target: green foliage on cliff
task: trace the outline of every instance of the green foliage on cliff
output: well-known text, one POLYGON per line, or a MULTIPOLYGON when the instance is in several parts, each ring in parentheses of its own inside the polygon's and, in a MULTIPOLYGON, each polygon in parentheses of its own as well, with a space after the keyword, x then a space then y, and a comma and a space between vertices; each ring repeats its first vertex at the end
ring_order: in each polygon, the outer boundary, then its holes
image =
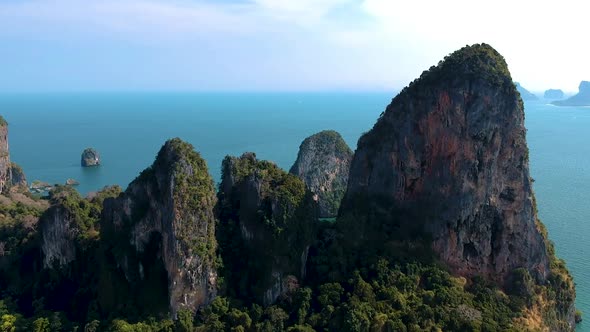
POLYGON ((353 152, 338 132, 331 130, 325 130, 306 138, 301 144, 298 153, 297 159, 291 168, 290 173, 297 175, 302 179, 313 193, 317 195, 321 217, 336 217, 340 204, 346 190, 348 177, 348 169, 353 156, 353 152))
POLYGON ((72 187, 58 186, 50 194, 49 201, 34 199, 24 194, 15 194, 7 201, 1 196, 0 215, 0 312, 4 305, 8 315, 16 318, 14 325, 17 331, 47 330, 52 331, 71 331, 74 324, 69 320, 79 320, 90 314, 89 305, 96 295, 95 290, 97 266, 94 256, 98 241, 98 221, 102 208, 102 201, 107 197, 119 194, 120 187, 108 187, 97 193, 91 199, 83 199, 72 187), (76 237, 67 241, 73 241, 78 252, 77 259, 64 269, 49 270, 43 269, 40 249, 41 239, 38 219, 58 208, 63 215, 67 216, 76 237), (50 202, 53 206, 46 211, 50 202))
POLYGON ((452 277, 440 267, 411 263, 399 265, 391 265, 384 259, 353 273, 344 281, 313 284, 295 289, 279 299, 275 305, 264 308, 256 304, 246 305, 228 298, 218 298, 208 307, 196 314, 196 331, 441 331, 519 331, 511 321, 519 314, 514 308, 518 300, 487 284, 482 280, 476 280, 467 286, 464 279, 452 277))
POLYGON ((99 233, 98 231, 100 218, 104 200, 111 197, 117 197, 121 192, 121 188, 117 186, 106 187, 102 190, 93 194, 90 199, 83 198, 73 187, 65 185, 57 185, 54 189, 49 192, 49 200, 54 208, 65 209, 74 223, 74 227, 77 231, 79 239, 86 239, 98 237, 99 233))
POLYGON ((554 244, 549 239, 547 230, 543 223, 537 219, 537 227, 542 235, 545 243, 550 261, 550 274, 547 286, 537 288, 538 297, 535 299, 543 309, 544 313, 544 319, 553 326, 558 329, 565 330, 564 321, 574 308, 575 294, 575 285, 573 279, 566 266, 564 260, 558 258, 555 253, 554 244))
POLYGON ((329 207, 328 212, 329 210, 329 216, 336 216, 342 200, 346 192, 346 184, 342 183, 334 182, 334 185, 331 191, 323 192, 321 196, 320 195, 320 200, 323 200, 325 206, 329 207))
MULTIPOLYGON (((570 311, 574 310, 575 294, 575 284, 572 277, 567 268, 564 260, 557 257, 553 242, 549 239, 549 235, 546 227, 541 220, 537 217, 535 224, 544 241, 550 264, 550 273, 547 285, 536 287, 536 293, 535 302, 542 308, 545 321, 556 329, 567 330, 563 324, 570 311)), ((533 194, 533 204, 534 214, 538 216, 536 197, 533 194)))
POLYGON ((8 324, 21 326, 23 331, 35 326, 61 325, 66 332, 76 325, 88 331, 160 331, 164 332, 213 331, 418 331, 522 331, 513 325, 513 319, 518 317, 519 299, 508 295, 479 279, 467 285, 464 279, 452 277, 440 267, 413 263, 392 265, 383 259, 374 264, 353 273, 347 279, 340 282, 312 283, 296 288, 279 298, 276 304, 266 307, 225 297, 218 297, 208 306, 201 309, 194 316, 188 311, 180 311, 176 320, 147 318, 142 320, 123 318, 99 320, 90 320, 86 323, 73 323, 60 314, 47 313, 34 319, 26 319, 13 313, 11 309, 6 311, 8 324))
MULTIPOLYGON (((176 231, 178 240, 184 243, 188 254, 197 254, 208 262, 214 262, 217 246, 214 230, 214 216, 210 214, 216 202, 216 193, 214 183, 210 175, 205 161, 191 144, 176 138, 168 141, 159 153, 162 154, 172 151, 174 158, 166 161, 173 164, 172 175, 175 179, 173 195, 178 212, 196 215, 198 219, 211 222, 204 235, 202 226, 195 222, 179 220, 176 231)), ((167 159, 160 155, 156 158, 156 164, 167 159)), ((154 167, 167 167, 166 164, 154 167)))
POLYGON ((29 199, 29 203, 26 199, 16 200, 4 196, 0 196, 1 201, 0 206, 0 258, 11 254, 19 252, 28 245, 35 241, 37 234, 36 230, 38 219, 47 207, 43 202, 39 202, 29 199))
POLYGON ((332 153, 332 146, 334 147, 334 151, 336 155, 343 156, 350 156, 354 153, 347 144, 339 133, 333 130, 325 130, 306 138, 302 143, 300 147, 300 151, 305 149, 306 146, 313 144, 320 147, 329 148, 330 150, 323 151, 326 153, 332 153))
MULTIPOLYGON (((206 162, 190 143, 185 142, 178 138, 174 138, 167 141, 159 151, 153 164, 141 172, 139 176, 134 180, 130 186, 143 186, 150 187, 152 191, 162 196, 156 198, 164 200, 169 192, 169 188, 160 186, 169 179, 173 180, 171 197, 173 198, 174 210, 166 212, 173 213, 175 235, 177 240, 181 243, 183 252, 188 255, 196 254, 208 262, 214 262, 216 254, 216 241, 214 231, 214 217, 211 213, 216 202, 216 192, 214 183, 208 171, 206 162), (208 223, 210 227, 203 227, 203 223, 208 223)), ((143 219, 150 208, 149 202, 142 199, 135 204, 130 223, 133 224, 143 219)))
POLYGON ((299 276, 303 268, 302 255, 314 238, 317 219, 317 208, 311 194, 299 178, 282 170, 269 161, 258 161, 253 153, 247 153, 239 158, 226 156, 222 165, 222 180, 220 187, 218 211, 219 215, 218 238, 223 264, 222 274, 225 285, 224 289, 233 296, 250 301, 262 302, 266 290, 289 274, 299 276), (280 275, 273 277, 273 272, 280 275))
POLYGON ((400 94, 403 94, 407 92, 412 93, 417 89, 421 89, 431 85, 440 85, 441 83, 459 79, 483 79, 493 86, 515 88, 510 75, 507 64, 503 56, 488 44, 482 43, 464 47, 452 53, 439 62, 437 66, 433 66, 428 70, 423 72, 419 78, 410 83, 408 87, 404 88, 400 94))
POLYGON ((14 162, 11 162, 10 166, 11 168, 13 178, 16 175, 20 177, 23 176, 24 178, 24 171, 21 166, 14 162))
POLYGON ((245 181, 252 180, 260 184, 260 197, 263 202, 260 213, 260 221, 271 229, 274 234, 280 234, 292 222, 298 222, 292 218, 297 209, 304 199, 306 194, 305 184, 297 177, 284 171, 271 162, 263 160, 262 161, 256 160, 255 154, 245 154, 239 158, 227 156, 222 163, 222 181, 228 181, 230 176, 237 185, 245 181))
MULTIPOLYGON (((219 264, 216 253, 215 220, 213 209, 216 202, 215 188, 204 160, 190 144, 176 138, 167 141, 159 151, 153 164, 139 175, 118 199, 107 202, 101 232, 102 248, 100 284, 103 289, 98 296, 103 312, 114 312, 133 319, 150 315, 164 315, 170 308, 171 296, 183 296, 171 287, 179 282, 193 285, 210 276, 205 272, 219 264), (173 279, 181 272, 186 275, 185 280, 173 279), (135 315, 128 315, 128 308, 133 308, 135 315)), ((179 302, 175 300, 174 305, 183 306, 179 302)))
POLYGON ((21 166, 11 161, 10 166, 10 171, 11 177, 9 185, 10 187, 10 191, 14 193, 18 192, 25 195, 30 195, 26 178, 26 176, 21 166))
POLYGON ((7 126, 8 124, 4 117, 3 118, 0 114, 0 126, 7 126))
MULTIPOLYGON (((161 149, 153 166, 145 170, 134 182, 145 184, 147 193, 133 206, 131 220, 116 220, 124 225, 111 234, 104 234, 98 224, 105 199, 121 195, 120 187, 109 187, 85 200, 72 187, 58 186, 50 194, 50 203, 67 211, 78 234, 75 242, 85 244, 83 254, 64 269, 42 269, 37 220, 46 207, 9 200, 0 200, 0 328, 4 331, 164 331, 168 332, 227 331, 523 331, 530 307, 541 307, 542 321, 557 330, 567 330, 564 320, 574 300, 574 285, 563 261, 557 259, 545 228, 539 220, 537 226, 544 237, 551 262, 551 273, 547 284, 538 284, 525 269, 514 270, 510 285, 504 288, 477 277, 470 280, 450 275, 446 268, 438 264, 430 248, 430 240, 419 222, 399 222, 404 218, 411 221, 424 220, 424 216, 405 215, 374 198, 357 197, 349 204, 357 204, 359 214, 342 216, 334 223, 318 223, 315 203, 302 181, 267 161, 257 161, 254 154, 244 154, 241 158, 225 157, 222 167, 223 171, 216 209, 219 216, 218 233, 214 234, 214 216, 209 213, 216 202, 215 189, 205 162, 190 144, 173 138, 161 149), (164 240, 156 231, 142 252, 136 252, 125 232, 149 212, 156 214, 159 223, 164 212, 174 214, 174 226, 181 250, 203 257, 206 265, 216 259, 216 241, 219 241, 221 295, 196 313, 181 309, 173 321, 166 313, 169 281, 158 251, 164 240), (275 270, 283 277, 294 274, 299 278, 283 290, 275 303, 262 307, 269 286, 276 285, 275 270), (174 200, 173 211, 149 211, 152 202, 174 200), (122 266, 138 262, 135 269, 122 272, 122 266), (160 179, 172 179, 172 186, 160 186, 160 179), (112 251, 103 250, 113 243, 112 251), (198 227, 199 219, 207 222, 198 227)), ((491 70, 491 74, 483 78, 495 84, 504 84, 505 64, 500 56, 485 44, 466 48, 454 54, 421 79, 439 79, 456 70, 472 75, 482 70, 491 70)), ((323 139, 336 139, 331 132, 323 132, 323 139)), ((339 152, 350 152, 339 145, 339 152)), ((141 195, 131 191, 122 195, 141 195)))

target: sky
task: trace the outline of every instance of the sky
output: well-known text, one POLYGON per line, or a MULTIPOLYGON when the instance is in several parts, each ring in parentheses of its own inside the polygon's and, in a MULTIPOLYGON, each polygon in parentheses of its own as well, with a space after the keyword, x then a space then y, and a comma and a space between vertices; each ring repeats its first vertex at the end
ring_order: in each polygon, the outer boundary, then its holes
POLYGON ((108 0, 0 0, 0 92, 57 91, 385 91, 400 89, 452 51, 468 44, 485 42, 497 49, 507 60, 513 79, 532 91, 558 88, 575 93, 581 80, 590 80, 590 44, 588 40, 587 14, 590 10, 590 3, 584 0, 538 1, 499 0, 491 1, 467 0, 108 0))

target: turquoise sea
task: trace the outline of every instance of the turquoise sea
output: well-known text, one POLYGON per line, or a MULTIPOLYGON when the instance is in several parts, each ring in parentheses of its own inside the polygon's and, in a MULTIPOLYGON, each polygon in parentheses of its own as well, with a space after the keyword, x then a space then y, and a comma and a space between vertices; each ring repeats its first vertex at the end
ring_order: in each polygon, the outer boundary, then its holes
MULTIPOLYGON (((324 129, 338 130, 354 150, 359 135, 370 129, 393 96, 393 93, 210 93, 204 94, 176 93, 0 94, 0 113, 9 123, 9 141, 12 159, 23 167, 29 181, 37 179, 53 183, 63 183, 70 177, 81 183, 78 189, 84 194, 110 184, 119 184, 124 187, 142 170, 152 163, 157 152, 167 138, 179 137, 193 144, 207 161, 213 178, 219 180, 221 161, 225 155, 239 155, 246 151, 254 151, 259 158, 273 161, 286 170, 295 160, 300 142, 307 136, 324 129), (95 147, 100 153, 104 164, 97 168, 80 168, 80 154, 85 147, 95 147)), ((561 108, 548 105, 543 100, 525 103, 531 165, 540 216, 546 224, 559 256, 565 259, 577 283, 577 306, 590 318, 590 241, 586 241, 590 231, 590 151, 590 108, 561 108)), ((581 323, 577 331, 590 331, 590 323, 581 323)))

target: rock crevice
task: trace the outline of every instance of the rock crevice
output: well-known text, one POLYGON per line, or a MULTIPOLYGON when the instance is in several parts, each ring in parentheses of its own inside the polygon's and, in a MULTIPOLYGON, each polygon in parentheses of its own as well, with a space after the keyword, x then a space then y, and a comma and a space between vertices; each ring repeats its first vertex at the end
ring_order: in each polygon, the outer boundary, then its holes
POLYGON ((160 151, 153 165, 141 173, 118 198, 105 200, 102 217, 101 228, 107 252, 112 255, 132 288, 136 285, 149 285, 146 274, 150 271, 158 271, 157 266, 162 267, 167 279, 169 309, 174 316, 180 309, 195 310, 201 306, 207 304, 216 296, 217 286, 217 275, 215 257, 216 246, 215 235, 215 218, 213 209, 216 201, 214 186, 204 161, 191 145, 178 139, 167 141, 160 151))

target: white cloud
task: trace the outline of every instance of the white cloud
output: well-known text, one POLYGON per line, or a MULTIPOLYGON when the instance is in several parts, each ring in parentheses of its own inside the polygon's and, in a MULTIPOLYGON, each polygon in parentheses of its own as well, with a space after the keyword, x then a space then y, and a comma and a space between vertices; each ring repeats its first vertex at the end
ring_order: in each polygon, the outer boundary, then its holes
POLYGON ((407 50, 411 53, 432 52, 431 62, 435 63, 441 52, 449 52, 467 44, 486 42, 495 47, 506 57, 514 77, 529 88, 539 90, 551 87, 562 87, 571 91, 577 90, 577 85, 581 79, 590 79, 590 45, 585 40, 587 20, 585 17, 590 8, 585 1, 574 0, 554 1, 543 0, 534 2, 506 0, 490 2, 468 0, 430 1, 409 1, 365 0, 361 7, 378 21, 381 31, 390 36, 405 36, 415 44, 407 50))
MULTIPOLYGON (((201 40, 219 44, 250 39, 265 45, 251 43, 249 47, 266 47, 268 59, 260 58, 260 62, 272 62, 277 67, 297 67, 338 68, 349 72, 335 73, 334 77, 345 77, 352 82, 357 74, 359 82, 374 82, 375 86, 392 85, 397 88, 406 84, 445 55, 466 44, 485 42, 494 46, 506 57, 514 77, 529 89, 540 90, 551 87, 575 91, 580 80, 590 78, 590 45, 585 41, 587 4, 579 0, 564 0, 560 2, 542 0, 534 2, 499 0, 492 2, 460 0, 427 0, 405 1, 383 0, 260 0, 221 2, 200 0, 31 0, 0 2, 0 36, 22 36, 30 38, 66 39, 76 34, 94 34, 139 43, 155 44, 165 48, 168 43, 186 44, 201 40), (353 15, 335 19, 334 14, 344 9, 353 15), (309 63, 295 65, 287 62, 302 59, 309 63)), ((246 43, 236 43, 236 47, 248 47, 246 43)))

